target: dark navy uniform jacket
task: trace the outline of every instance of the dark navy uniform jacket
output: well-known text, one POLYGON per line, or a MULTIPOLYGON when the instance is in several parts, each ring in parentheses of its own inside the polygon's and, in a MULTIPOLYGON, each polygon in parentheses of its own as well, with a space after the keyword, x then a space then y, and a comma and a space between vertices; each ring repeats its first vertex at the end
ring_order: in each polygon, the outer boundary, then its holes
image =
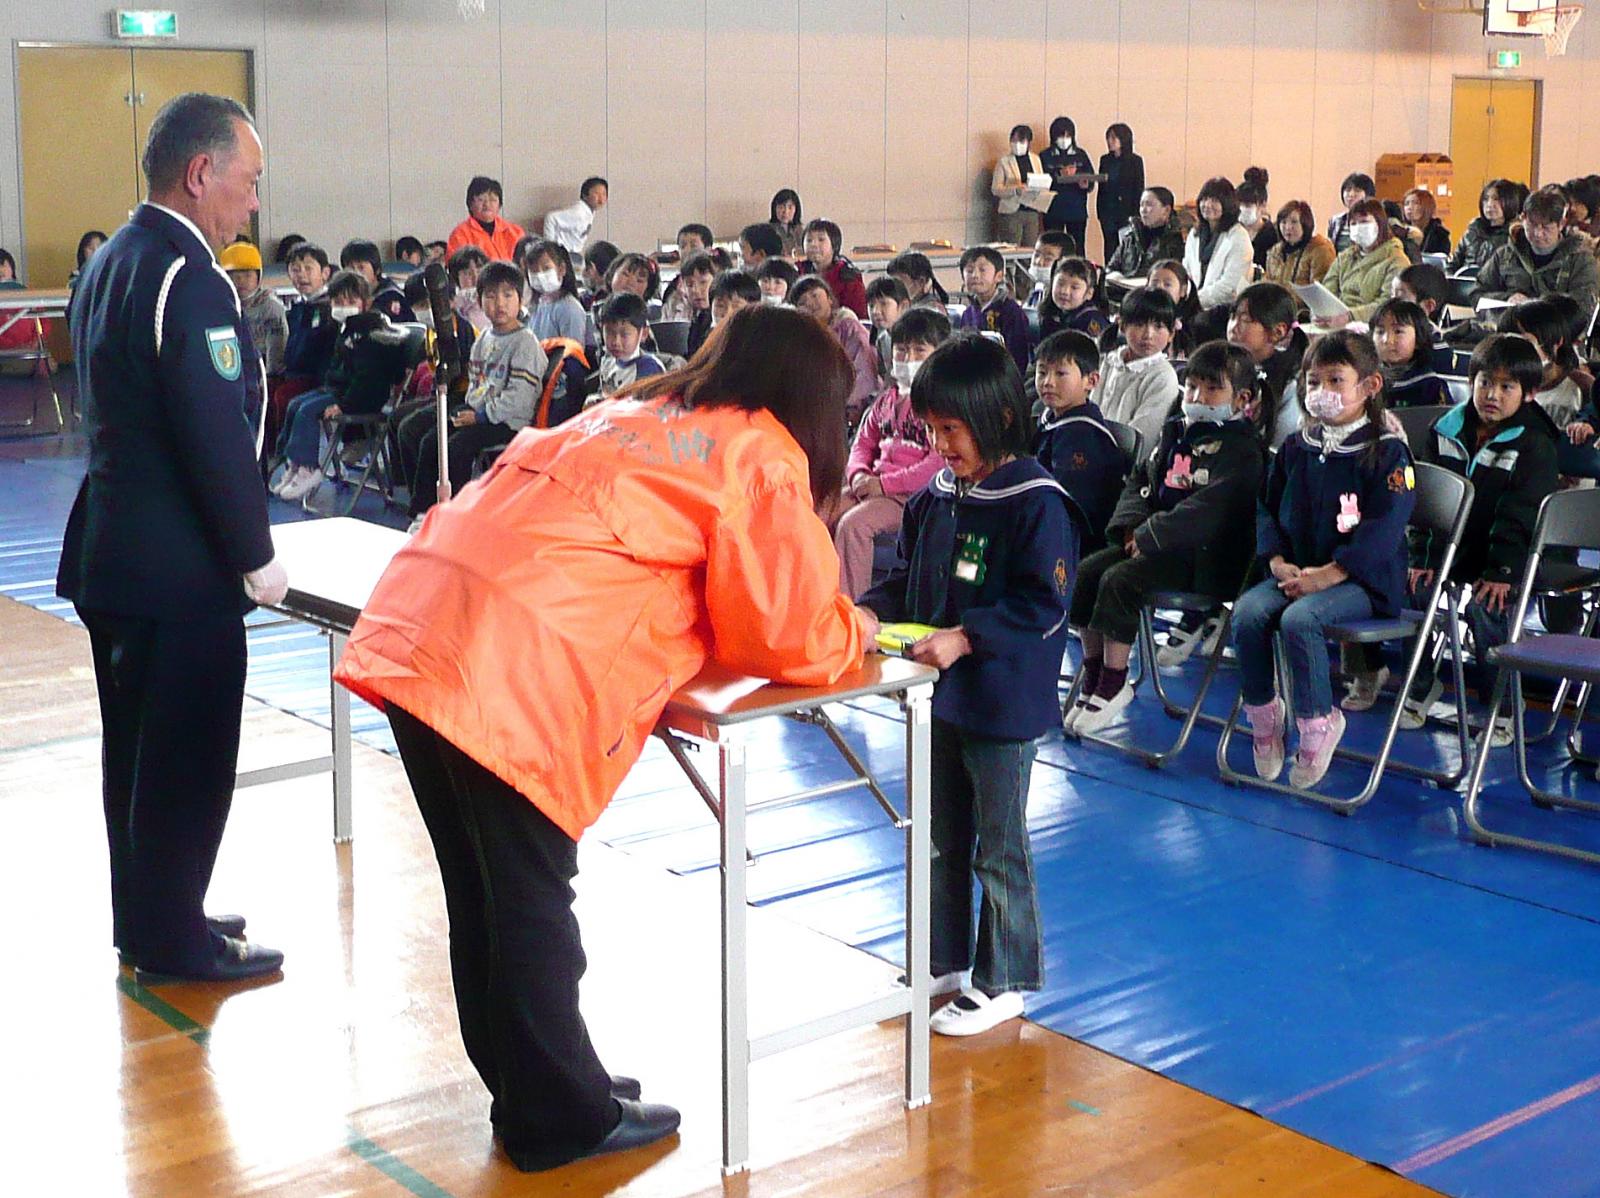
POLYGON ((1325 452, 1321 440, 1323 425, 1312 423, 1285 441, 1272 463, 1257 514, 1257 554, 1264 565, 1277 555, 1303 568, 1336 563, 1370 595, 1375 616, 1391 617, 1399 613, 1406 590, 1406 536, 1415 501, 1413 461, 1404 437, 1370 424, 1357 430, 1335 449, 1325 452))
POLYGON ((1039 463, 1049 471, 1075 501, 1085 520, 1081 542, 1086 553, 1104 545, 1106 528, 1122 490, 1125 471, 1124 455, 1098 406, 1089 401, 1059 417, 1047 413, 1038 430, 1035 450, 1039 463))
POLYGON ((193 226, 148 202, 96 254, 80 278, 69 315, 89 452, 88 471, 68 520, 56 592, 88 610, 161 619, 248 611, 241 575, 269 564, 274 554, 256 451, 259 422, 259 370, 231 283, 193 226))
POLYGON ((1059 725, 1057 684, 1067 636, 1066 620, 1078 558, 1078 521, 1071 498, 1034 458, 1022 458, 997 468, 990 476, 961 495, 951 470, 945 468, 908 502, 901 529, 898 560, 889 577, 858 601, 885 621, 910 621, 942 627, 963 626, 974 650, 941 674, 934 691, 933 715, 974 735, 1004 740, 1030 740, 1059 725))

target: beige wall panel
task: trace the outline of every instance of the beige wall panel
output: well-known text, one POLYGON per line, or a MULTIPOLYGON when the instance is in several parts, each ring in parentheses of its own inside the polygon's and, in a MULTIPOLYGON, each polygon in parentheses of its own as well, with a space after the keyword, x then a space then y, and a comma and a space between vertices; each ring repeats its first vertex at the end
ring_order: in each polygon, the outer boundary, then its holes
POLYGON ((615 199, 610 214, 610 239, 619 245, 642 249, 673 239, 680 224, 705 218, 705 134, 704 75, 683 70, 634 70, 623 72, 613 69, 610 76, 609 178, 615 199))
POLYGON ((1375 60, 1375 84, 1372 111, 1372 140, 1375 154, 1418 151, 1447 152, 1447 138, 1434 142, 1431 137, 1430 102, 1426 59, 1408 54, 1380 53, 1375 60))
POLYGON ((1274 211, 1290 199, 1304 199, 1311 204, 1320 224, 1327 214, 1311 188, 1312 166, 1312 139, 1306 135, 1314 101, 1315 85, 1307 78, 1299 81, 1279 80, 1268 86, 1258 86, 1254 95, 1251 128, 1251 148, 1256 163, 1266 166, 1270 174, 1270 199, 1274 211))
POLYGON ((886 0, 802 0, 800 7, 800 69, 803 74, 822 72, 854 75, 864 83, 874 77, 881 77, 885 70, 887 13, 886 0))
POLYGON ((1344 86, 1371 86, 1373 75, 1373 59, 1378 47, 1377 39, 1378 11, 1386 0, 1318 0, 1316 20, 1316 78, 1318 82, 1344 86))
POLYGON ((1317 0, 1256 0, 1256 35, 1252 71, 1258 90, 1281 83, 1310 82, 1314 74, 1317 39, 1317 0))
POLYGON ((1590 173, 1597 168, 1596 156, 1592 152, 1584 154, 1581 133, 1581 119, 1585 107, 1593 103, 1592 91, 1573 84, 1547 83, 1543 89, 1542 142, 1539 160, 1539 183, 1560 183, 1577 175, 1590 173))
POLYGON ((968 43, 969 21, 979 14, 973 12, 968 0, 889 0, 887 11, 887 70, 891 76, 911 75, 918 78, 922 88, 929 91, 962 93, 968 67, 968 43))
POLYGON ((1190 0, 1130 0, 1122 8, 1120 51, 1119 55, 1120 105, 1126 112, 1129 101, 1129 82, 1162 78, 1182 84, 1187 73, 1190 0))
MULTIPOLYGON (((693 69, 704 59, 706 30, 706 0, 605 0, 599 6, 602 11, 601 23, 612 47, 612 68, 632 64, 660 69, 673 68, 693 69), (619 50, 624 57, 621 62, 617 56, 619 50)), ((539 0, 541 8, 548 0, 539 0)))
POLYGON ((755 93, 736 92, 720 83, 717 77, 723 71, 795 71, 799 69, 799 13, 801 0, 705 0, 705 34, 707 61, 712 83, 713 101, 719 92, 724 92, 724 103, 739 103, 741 98, 752 109, 761 105, 748 103, 755 93))
POLYGON ((768 219, 771 196, 781 188, 793 186, 797 175, 799 80, 797 74, 773 69, 756 72, 725 70, 713 78, 711 101, 707 111, 707 204, 704 216, 720 240, 733 239, 743 226, 768 219), (731 97, 761 96, 760 104, 736 102, 731 97))
POLYGON ((1355 170, 1372 175, 1377 161, 1371 134, 1372 91, 1370 85, 1317 83, 1315 93, 1315 121, 1311 186, 1314 197, 1309 200, 1317 211, 1338 204, 1340 184, 1344 177, 1355 170))
POLYGON ((971 75, 976 78, 1012 76, 1030 84, 1039 96, 1037 108, 1043 110, 1043 83, 1046 64, 1046 0, 983 0, 973 4, 970 43, 971 75))
POLYGON ((952 237, 965 226, 967 97, 954 89, 942 91, 923 88, 918 76, 890 76, 887 109, 885 207, 890 223, 935 222, 946 230, 931 236, 952 237))
POLYGON ((825 217, 841 225, 846 244, 880 241, 884 222, 885 152, 885 79, 880 70, 876 75, 803 71, 799 78, 799 157, 796 175, 806 217, 825 217))

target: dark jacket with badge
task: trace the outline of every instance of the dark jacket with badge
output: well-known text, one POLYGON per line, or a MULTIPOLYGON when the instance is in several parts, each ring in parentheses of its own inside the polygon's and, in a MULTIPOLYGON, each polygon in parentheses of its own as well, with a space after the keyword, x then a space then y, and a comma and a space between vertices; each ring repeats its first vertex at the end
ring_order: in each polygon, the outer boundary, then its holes
MULTIPOLYGON (((1525 567, 1540 504, 1558 487, 1557 450, 1559 432, 1542 406, 1528 397, 1481 448, 1476 445, 1481 423, 1472 402, 1462 403, 1440 417, 1431 428, 1419 459, 1466 476, 1474 485, 1474 498, 1463 540, 1453 564, 1452 578, 1468 582, 1517 583, 1525 567)), ((1444 550, 1443 538, 1412 532, 1409 563, 1416 568, 1438 569, 1444 550)))
POLYGON ((1188 424, 1178 410, 1164 422, 1159 443, 1141 468, 1131 475, 1107 527, 1107 540, 1119 545, 1130 532, 1142 555, 1180 554, 1193 563, 1196 590, 1230 598, 1237 593, 1255 548, 1248 531, 1264 469, 1265 447, 1247 419, 1188 424))
POLYGON ((289 378, 321 381, 326 374, 339 333, 339 325, 332 320, 330 305, 325 290, 313 297, 296 299, 289 307, 286 314, 288 329, 284 358, 284 376, 289 378))
POLYGON ((368 310, 381 313, 391 321, 397 323, 412 323, 416 319, 414 311, 405 299, 403 290, 395 281, 386 275, 380 275, 368 310))
POLYGON ((1086 554, 1104 545, 1106 527, 1122 489, 1126 466, 1123 453, 1097 405, 1085 403, 1057 418, 1048 412, 1038 430, 1035 453, 1040 464, 1052 474, 1075 503, 1083 518, 1081 548, 1086 554))
POLYGON ((1399 613, 1406 588, 1406 530, 1415 502, 1413 462, 1404 437, 1368 423, 1326 453, 1322 445, 1323 425, 1313 422, 1283 443, 1271 465, 1256 516, 1256 555, 1264 565, 1277 555, 1304 569, 1336 562, 1370 596, 1375 616, 1390 617, 1399 613))
POLYGON ((947 467, 909 501, 901 526, 898 560, 888 578, 868 591, 858 602, 886 621, 911 621, 942 627, 963 626, 974 650, 941 674, 933 696, 933 716, 974 734, 1001 740, 1030 740, 1059 725, 1058 677, 1067 637, 1066 617, 1078 560, 1078 534, 1069 496, 1033 458, 1009 462, 963 494, 947 467))
POLYGON ((235 292, 207 246, 190 226, 162 210, 145 203, 87 265, 73 297, 70 320, 88 449, 87 473, 67 522, 56 593, 91 611, 167 620, 249 610, 241 576, 269 564, 274 554, 255 450, 261 412, 251 401, 244 370, 260 368, 245 351, 249 340, 235 292))

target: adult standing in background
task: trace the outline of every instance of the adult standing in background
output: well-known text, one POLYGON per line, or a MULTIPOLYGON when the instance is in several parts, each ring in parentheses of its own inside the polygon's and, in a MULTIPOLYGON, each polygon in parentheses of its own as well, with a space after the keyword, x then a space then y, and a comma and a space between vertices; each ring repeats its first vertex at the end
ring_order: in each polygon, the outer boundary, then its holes
POLYGON ((770 204, 770 223, 777 232, 781 241, 783 256, 793 258, 802 252, 805 226, 800 198, 794 189, 784 188, 775 193, 770 204))
POLYGON ((1021 246, 1032 246, 1037 240, 1041 225, 1041 217, 1039 213, 1023 205, 1021 196, 1028 190, 1028 176, 1045 173, 1043 158, 1030 150, 1034 132, 1028 125, 1016 125, 1009 133, 1010 153, 998 159, 992 174, 991 193, 997 200, 997 236, 999 240, 1021 246))
POLYGON ((608 203, 608 182, 602 177, 590 177, 581 184, 579 200, 568 207, 552 212, 546 216, 543 226, 544 238, 562 245, 572 255, 581 256, 598 210, 608 203))
POLYGON ((1138 210, 1145 187, 1145 173, 1143 159, 1134 152, 1134 135, 1129 125, 1119 122, 1108 126, 1105 136, 1108 151, 1100 159, 1098 173, 1108 176, 1096 196, 1096 212, 1103 236, 1103 261, 1117 249, 1121 233, 1138 210))
POLYGON ((464 245, 473 245, 483 250, 490 259, 513 261, 515 248, 526 232, 522 227, 502 217, 503 189, 498 180, 485 176, 476 176, 469 182, 466 199, 468 216, 453 229, 447 241, 446 258, 464 245))
MULTIPOLYGON (((1049 134, 1051 143, 1042 156, 1043 168, 1052 178, 1052 189, 1056 194, 1043 222, 1046 230, 1064 230, 1074 241, 1073 254, 1084 254, 1088 215, 1088 192, 1095 186, 1089 181, 1073 181, 1072 176, 1093 174, 1093 165, 1088 155, 1076 142, 1075 123, 1069 117, 1059 116, 1050 123, 1049 134)), ((1137 190, 1132 204, 1137 204, 1137 190)))
POLYGON ((264 156, 250 114, 233 99, 190 92, 167 103, 151 125, 142 161, 150 197, 86 266, 69 315, 88 444, 88 470, 66 528, 56 591, 74 606, 90 635, 103 728, 103 794, 110 852, 114 943, 143 979, 235 981, 275 972, 283 954, 244 941, 241 917, 206 918, 202 908, 234 790, 246 663, 243 617, 255 604, 281 602, 288 580, 275 558, 256 456, 261 407, 249 405, 249 373, 261 371, 236 294, 213 254, 249 224, 264 156))

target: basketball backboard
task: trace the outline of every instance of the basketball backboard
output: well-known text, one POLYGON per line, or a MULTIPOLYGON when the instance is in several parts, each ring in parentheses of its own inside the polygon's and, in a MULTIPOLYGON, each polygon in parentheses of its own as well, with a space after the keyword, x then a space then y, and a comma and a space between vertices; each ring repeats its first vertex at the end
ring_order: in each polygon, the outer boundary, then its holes
POLYGON ((1486 36, 1537 36, 1541 29, 1536 25, 1527 25, 1528 15, 1545 10, 1554 10, 1560 0, 1485 0, 1483 19, 1483 31, 1486 36))

